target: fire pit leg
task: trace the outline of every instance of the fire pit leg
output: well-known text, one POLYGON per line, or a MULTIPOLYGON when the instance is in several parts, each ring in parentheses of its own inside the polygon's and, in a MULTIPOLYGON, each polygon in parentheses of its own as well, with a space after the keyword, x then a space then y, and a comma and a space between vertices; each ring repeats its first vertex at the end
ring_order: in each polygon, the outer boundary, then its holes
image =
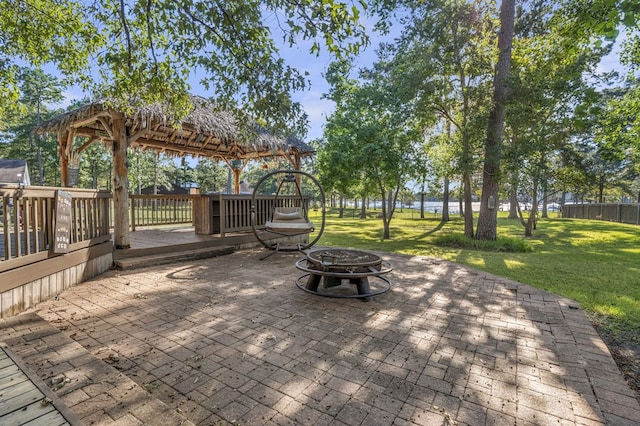
MULTIPOLYGON (((349 279, 351 283, 356 285, 358 295, 367 295, 371 293, 369 282, 367 277, 362 278, 349 279)), ((371 300, 371 297, 366 297, 362 299, 367 302, 371 300)))
POLYGON ((340 286, 342 281, 341 278, 330 276, 325 276, 324 279, 324 288, 328 288, 340 286))
POLYGON ((317 292, 318 287, 322 277, 319 275, 314 274, 310 274, 305 287, 309 290, 313 292, 317 292))

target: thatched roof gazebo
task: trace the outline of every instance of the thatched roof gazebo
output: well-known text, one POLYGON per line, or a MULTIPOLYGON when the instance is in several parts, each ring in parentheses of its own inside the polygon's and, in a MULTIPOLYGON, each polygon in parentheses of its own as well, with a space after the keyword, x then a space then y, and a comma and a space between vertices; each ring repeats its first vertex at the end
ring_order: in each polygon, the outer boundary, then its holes
POLYGON ((69 186, 69 167, 88 146, 95 142, 111 145, 113 156, 113 186, 115 237, 115 248, 129 248, 128 187, 126 156, 129 147, 155 151, 177 156, 191 155, 223 160, 234 173, 236 194, 239 190, 239 174, 248 161, 266 158, 282 157, 288 159, 294 169, 300 169, 301 157, 314 155, 314 149, 297 138, 285 138, 274 135, 254 123, 238 123, 233 114, 221 110, 212 102, 200 97, 192 96, 192 110, 180 123, 173 119, 166 105, 159 104, 130 108, 133 112, 125 113, 110 107, 108 102, 97 101, 56 117, 40 125, 36 131, 40 134, 56 133, 59 147, 62 186, 69 186), (73 148, 76 136, 88 138, 80 146, 73 148))

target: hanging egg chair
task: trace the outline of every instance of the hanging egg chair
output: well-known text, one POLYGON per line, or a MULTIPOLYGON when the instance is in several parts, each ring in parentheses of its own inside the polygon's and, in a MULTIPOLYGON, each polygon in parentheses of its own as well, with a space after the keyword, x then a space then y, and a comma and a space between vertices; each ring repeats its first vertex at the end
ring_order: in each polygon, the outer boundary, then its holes
MULTIPOLYGON (((263 260, 278 251, 303 251, 313 246, 320 238, 324 230, 326 213, 325 204, 325 195, 322 187, 315 177, 305 172, 297 170, 277 170, 267 174, 259 180, 253 191, 251 205, 251 222, 253 233, 263 246, 274 251, 260 260, 263 260), (295 236, 307 237, 298 239, 303 242, 292 242, 286 241, 285 237, 297 237, 295 236)), ((296 238, 287 238, 291 240, 296 238)))

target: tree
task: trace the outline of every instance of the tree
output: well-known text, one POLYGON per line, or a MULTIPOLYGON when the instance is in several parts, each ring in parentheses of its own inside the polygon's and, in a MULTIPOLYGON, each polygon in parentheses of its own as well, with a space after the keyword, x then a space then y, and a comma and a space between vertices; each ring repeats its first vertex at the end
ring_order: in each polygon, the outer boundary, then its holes
MULTIPOLYGON (((450 122, 452 127, 452 140, 456 140, 459 146, 457 150, 456 169, 461 178, 464 195, 464 233, 470 237, 474 236, 472 201, 472 176, 476 170, 481 129, 486 129, 486 118, 492 65, 495 53, 494 32, 495 24, 492 1, 463 2, 450 0, 429 0, 422 2, 400 2, 409 12, 401 36, 395 46, 394 71, 397 76, 395 80, 403 83, 397 92, 397 96, 403 100, 413 118, 421 121, 424 130, 433 124, 433 116, 437 115, 450 122)), ((393 2, 381 6, 383 16, 389 9, 398 5, 393 2)))
MULTIPOLYGON (((313 0, 302 2, 286 0, 249 1, 169 0, 105 0, 79 3, 69 0, 0 0, 0 36, 4 42, 0 50, 0 83, 5 91, 13 94, 11 70, 17 58, 35 65, 53 61, 65 75, 73 76, 98 98, 107 98, 115 106, 123 109, 156 102, 167 102, 173 109, 176 120, 184 117, 190 108, 187 78, 195 69, 202 72, 202 83, 213 92, 221 107, 252 115, 260 123, 283 131, 300 130, 306 119, 299 104, 292 101, 290 92, 305 88, 307 84, 304 75, 287 65, 279 55, 272 34, 277 31, 290 46, 301 40, 311 40, 311 54, 319 52, 322 44, 334 55, 356 53, 367 41, 364 28, 359 22, 360 8, 332 0, 313 0), (88 63, 95 64, 99 78, 92 78, 88 63)), ((1 115, 9 104, 3 102, 0 108, 1 115)))
MULTIPOLYGON (((30 147, 33 153, 34 147, 34 133, 35 127, 40 126, 42 108, 45 103, 57 103, 63 99, 63 86, 56 77, 46 74, 40 69, 21 68, 19 78, 21 83, 20 88, 21 95, 20 100, 27 108, 36 110, 36 120, 35 125, 30 134, 30 147)), ((42 149, 39 142, 36 146, 38 170, 39 184, 44 186, 44 174, 42 154, 42 149)))
POLYGON ((584 172, 596 189, 596 200, 603 203, 606 194, 610 198, 624 194, 631 194, 634 199, 636 195, 634 184, 640 170, 640 152, 638 116, 640 112, 638 104, 632 100, 638 93, 637 83, 626 81, 624 86, 594 92, 589 104, 580 105, 581 112, 579 125, 580 135, 577 145, 584 172))
POLYGON ((101 33, 95 26, 87 8, 80 3, 70 0, 30 0, 26 1, 8 0, 0 0, 0 68, 0 124, 5 121, 8 113, 15 112, 21 105, 15 102, 20 98, 19 81, 19 63, 26 63, 37 68, 47 63, 55 63, 63 76, 80 78, 89 71, 89 57, 97 52, 99 47, 106 45, 101 33))
POLYGON ((352 190, 357 186, 363 191, 363 201, 369 188, 374 187, 382 202, 383 239, 390 239, 390 226, 399 192, 403 188, 408 176, 408 171, 413 161, 412 148, 419 136, 413 123, 400 113, 394 94, 389 84, 388 61, 383 48, 378 52, 379 59, 372 69, 361 71, 362 83, 348 77, 350 66, 345 62, 334 63, 330 66, 327 77, 332 89, 327 96, 336 103, 336 111, 329 117, 325 132, 326 141, 318 155, 318 163, 324 180, 332 182, 331 186, 345 190, 352 190))
POLYGON ((438 133, 429 138, 425 144, 424 148, 427 156, 431 159, 432 169, 436 177, 442 180, 442 195, 443 205, 441 221, 447 223, 450 219, 449 213, 450 177, 455 175, 455 160, 457 156, 456 147, 456 141, 452 138, 451 129, 451 122, 448 120, 442 120, 443 128, 437 129, 438 133))
POLYGON ((514 30, 515 8, 515 0, 502 0, 500 16, 500 33, 498 39, 499 58, 496 67, 494 82, 493 104, 490 112, 484 154, 483 183, 480 208, 477 229, 476 238, 482 240, 495 240, 497 236, 497 216, 498 190, 502 145, 502 139, 508 91, 508 83, 511 60, 511 53, 514 30))
POLYGON ((515 195, 522 192, 522 182, 528 182, 528 198, 533 199, 528 219, 524 219, 522 212, 518 212, 525 229, 525 235, 530 236, 535 227, 540 193, 547 195, 552 188, 550 184, 553 180, 551 165, 562 151, 574 141, 576 108, 591 94, 588 77, 594 75, 599 60, 608 50, 608 46, 600 47, 591 37, 582 38, 581 33, 573 34, 566 30, 566 25, 573 26, 566 9, 534 8, 531 13, 520 16, 518 36, 514 42, 510 84, 512 94, 509 99, 506 121, 510 144, 506 146, 506 170, 510 180, 513 203, 517 209, 520 205, 515 195))
POLYGON ((194 177, 200 188, 201 193, 216 192, 222 192, 225 188, 227 183, 228 169, 224 164, 208 159, 200 159, 196 165, 194 171, 195 176, 194 177))
POLYGON ((0 128, 4 131, 3 138, 6 142, 4 155, 13 158, 25 159, 28 163, 32 179, 42 185, 47 184, 56 184, 58 173, 46 173, 55 171, 58 166, 56 143, 51 143, 51 138, 47 136, 41 137, 36 137, 33 132, 35 126, 43 119, 47 119, 61 112, 49 110, 46 104, 59 101, 62 97, 62 87, 60 82, 55 78, 37 69, 17 68, 16 80, 18 98, 11 110, 6 110, 4 126, 0 128))
POLYGON ((111 189, 111 155, 103 145, 98 143, 95 143, 88 146, 81 154, 79 187, 98 189, 111 189))

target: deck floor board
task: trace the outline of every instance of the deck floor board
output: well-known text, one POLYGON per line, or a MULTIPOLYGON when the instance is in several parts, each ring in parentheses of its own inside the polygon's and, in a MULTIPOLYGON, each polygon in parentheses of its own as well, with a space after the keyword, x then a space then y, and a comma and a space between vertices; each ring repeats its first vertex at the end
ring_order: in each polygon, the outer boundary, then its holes
POLYGON ((22 425, 33 424, 53 426, 62 425, 70 425, 77 422, 70 423, 59 410, 57 404, 60 404, 56 396, 47 390, 47 394, 42 390, 44 385, 39 378, 39 385, 24 369, 25 367, 14 356, 10 356, 8 350, 0 344, 0 425, 22 425))

